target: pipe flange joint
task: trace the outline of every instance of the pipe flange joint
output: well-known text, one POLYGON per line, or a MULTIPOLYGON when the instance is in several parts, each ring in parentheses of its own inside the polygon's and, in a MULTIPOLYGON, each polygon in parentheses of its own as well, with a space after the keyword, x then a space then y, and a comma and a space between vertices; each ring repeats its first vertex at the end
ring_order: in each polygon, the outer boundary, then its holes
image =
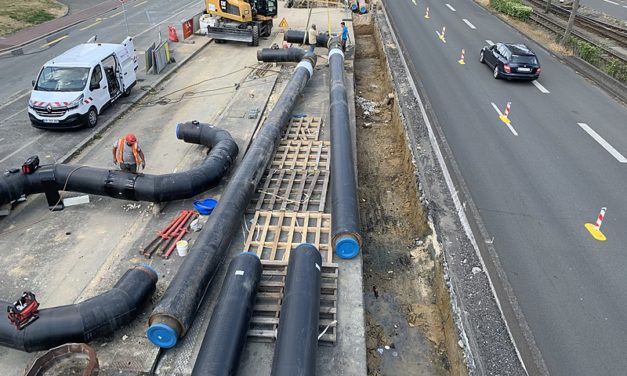
POLYGON ((161 348, 171 348, 175 346, 177 342, 178 338, 176 331, 169 326, 165 324, 161 323, 153 323, 147 330, 147 336, 150 341, 155 345, 161 348))
POLYGON ((310 80, 313 75, 313 66, 311 62, 307 60, 301 60, 296 67, 296 69, 301 68, 305 68, 309 73, 309 78, 310 80))

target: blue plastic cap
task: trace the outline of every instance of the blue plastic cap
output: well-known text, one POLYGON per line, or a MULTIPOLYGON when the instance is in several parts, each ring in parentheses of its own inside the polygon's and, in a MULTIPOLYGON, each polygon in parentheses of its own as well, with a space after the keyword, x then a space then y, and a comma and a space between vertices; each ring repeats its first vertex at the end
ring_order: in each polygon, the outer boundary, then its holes
POLYGON ((256 253, 248 251, 246 252, 242 252, 242 254, 249 254, 254 256, 259 259, 259 257, 256 253))
POLYGON ((141 263, 143 264, 140 264, 140 266, 144 267, 152 271, 157 275, 158 275, 158 274, 157 270, 153 267, 145 263, 141 263))
POLYGON ((367 8, 364 6, 363 5, 360 9, 360 13, 365 14, 367 12, 367 8))
POLYGON ((149 326, 147 330, 147 336, 150 341, 155 345, 161 348, 170 348, 175 346, 177 342, 178 338, 175 330, 165 324, 161 323, 156 323, 149 326))
POLYGON ((177 123, 176 128, 176 137, 177 139, 181 139, 180 134, 179 132, 181 123, 177 123))
POLYGON ((359 244, 354 237, 350 236, 343 236, 338 239, 335 244, 335 251, 337 255, 341 258, 345 259, 349 259, 353 258, 359 254, 360 248, 359 244))
POLYGON ((356 10, 358 6, 356 3, 352 3, 351 5, 351 9, 354 10, 356 10))

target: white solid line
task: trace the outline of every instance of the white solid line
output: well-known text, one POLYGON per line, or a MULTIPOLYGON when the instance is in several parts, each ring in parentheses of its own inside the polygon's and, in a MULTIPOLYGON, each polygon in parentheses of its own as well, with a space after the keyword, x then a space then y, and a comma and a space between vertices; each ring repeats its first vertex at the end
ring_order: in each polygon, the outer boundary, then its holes
POLYGON ((25 144, 24 145, 0 160, 0 164, 1 163, 5 161, 21 151, 25 148, 29 146, 40 139, 40 138, 44 136, 44 134, 41 134, 41 135, 37 137, 31 141, 25 144))
POLYGON ((446 3, 448 4, 445 4, 450 10, 454 12, 456 11, 455 8, 453 8, 450 4, 446 3))
MULTIPOLYGON (((492 280, 493 277, 489 273, 470 224, 454 184, 449 170, 444 160, 443 154, 440 148, 432 126, 427 115, 425 107, 419 94, 413 78, 403 55, 401 55, 401 61, 409 79, 409 83, 414 94, 417 99, 420 110, 428 130, 429 139, 445 179, 447 187, 453 199, 454 204, 465 232, 469 239, 485 273, 488 279, 491 290, 510 338, 514 344, 515 350, 518 358, 526 373, 527 367, 520 353, 519 347, 515 340, 508 322, 505 317, 499 296, 497 293, 492 280)), ((393 28, 391 34, 396 46, 400 45, 393 28)), ((387 24, 391 25, 389 17, 384 5, 382 3, 387 24)), ((463 336, 462 341, 468 347, 468 340, 467 336, 463 336)))
POLYGON ((9 106, 19 100, 26 96, 29 96, 31 91, 30 89, 26 89, 12 95, 13 99, 8 102, 3 104, 4 105, 0 105, 0 110, 4 109, 4 108, 9 106))
POLYGON ((578 123, 579 126, 585 131, 613 156, 616 159, 621 163, 627 163, 627 159, 604 139, 585 123, 578 123))
POLYGON ((417 5, 417 4, 416 0, 412 0, 413 4, 416 5, 417 5))
POLYGON ((620 5, 619 3, 609 0, 602 0, 605 2, 615 5, 620 5))
POLYGON ((463 22, 467 24, 471 29, 476 29, 476 27, 466 19, 463 19, 463 22))
MULTIPOLYGON (((516 136, 518 136, 518 134, 511 124, 512 123, 506 123, 506 124, 512 133, 516 136)), ((491 103, 491 104, 495 110, 499 115, 499 116, 503 116, 502 113, 498 107, 492 102, 491 103)))
POLYGON ((1 124, 9 120, 10 120, 23 112, 27 110, 25 109, 23 109, 18 111, 12 115, 0 121, 0 125, 1 124))
POLYGON ((533 80, 532 83, 535 86, 543 93, 547 94, 551 92, 548 90, 536 80, 533 80))
POLYGON ((490 47, 491 46, 495 44, 490 40, 486 40, 486 41, 490 47))

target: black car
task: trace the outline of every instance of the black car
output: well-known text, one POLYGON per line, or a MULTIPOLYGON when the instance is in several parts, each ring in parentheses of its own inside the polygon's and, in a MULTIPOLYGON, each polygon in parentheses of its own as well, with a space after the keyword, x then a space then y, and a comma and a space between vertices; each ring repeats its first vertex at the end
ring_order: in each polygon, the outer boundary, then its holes
POLYGON ((479 61, 486 64, 493 69, 493 75, 495 79, 502 78, 511 79, 534 80, 538 78, 541 72, 539 61, 535 53, 524 44, 502 43, 498 43, 493 45, 483 47, 480 53, 479 61))

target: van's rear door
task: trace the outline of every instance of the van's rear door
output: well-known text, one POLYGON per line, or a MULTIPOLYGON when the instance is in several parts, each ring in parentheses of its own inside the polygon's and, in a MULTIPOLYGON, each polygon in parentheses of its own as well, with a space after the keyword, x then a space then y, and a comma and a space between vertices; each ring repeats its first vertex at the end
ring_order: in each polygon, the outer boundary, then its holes
POLYGON ((136 80, 136 72, 138 65, 133 41, 131 37, 127 37, 122 43, 122 48, 117 51, 118 57, 121 67, 122 83, 125 90, 132 86, 136 80))

